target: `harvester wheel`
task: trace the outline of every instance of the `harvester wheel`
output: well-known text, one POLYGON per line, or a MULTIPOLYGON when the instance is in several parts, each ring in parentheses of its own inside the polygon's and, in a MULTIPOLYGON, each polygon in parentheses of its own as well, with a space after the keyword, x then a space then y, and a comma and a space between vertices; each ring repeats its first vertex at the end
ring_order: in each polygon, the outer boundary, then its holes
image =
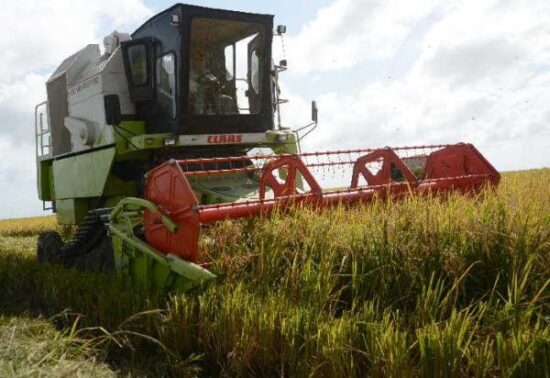
POLYGON ((37 245, 37 258, 38 262, 43 263, 56 263, 60 262, 60 251, 64 243, 61 237, 58 232, 52 231, 47 231, 49 232, 44 232, 39 235, 37 245))

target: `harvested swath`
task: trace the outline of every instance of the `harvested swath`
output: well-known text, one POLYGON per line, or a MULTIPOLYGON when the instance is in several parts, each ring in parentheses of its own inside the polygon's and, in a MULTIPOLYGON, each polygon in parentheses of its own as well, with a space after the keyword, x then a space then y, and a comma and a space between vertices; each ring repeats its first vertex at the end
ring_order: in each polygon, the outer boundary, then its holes
POLYGON ((79 338, 75 330, 69 330, 60 333, 48 322, 44 319, 32 319, 25 317, 5 317, 0 315, 0 340, 2 340, 2 348, 0 348, 0 376, 6 377, 73 376, 115 377, 115 373, 108 368, 105 364, 97 362, 94 350, 87 341, 79 338))

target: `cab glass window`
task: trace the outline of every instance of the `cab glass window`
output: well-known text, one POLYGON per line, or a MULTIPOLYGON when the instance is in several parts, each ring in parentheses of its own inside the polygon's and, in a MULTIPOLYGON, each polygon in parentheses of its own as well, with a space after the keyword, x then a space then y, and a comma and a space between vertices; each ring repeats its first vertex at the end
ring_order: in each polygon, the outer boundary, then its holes
POLYGON ((260 93, 260 66, 258 52, 257 50, 253 50, 251 53, 250 59, 251 71, 250 69, 251 81, 251 86, 255 93, 258 94, 260 93))
POLYGON ((175 119, 176 115, 176 59, 174 53, 169 53, 159 57, 156 61, 156 72, 157 94, 157 100, 166 115, 171 119, 175 119))
POLYGON ((190 114, 213 115, 255 114, 260 112, 262 97, 262 77, 261 72, 264 66, 265 34, 263 25, 255 23, 205 18, 193 18, 191 25, 191 33, 189 87, 189 94, 188 105, 190 114))
POLYGON ((147 50, 145 44, 139 44, 128 47, 128 55, 131 74, 132 80, 133 85, 137 86, 146 84, 148 80, 147 75, 147 50))

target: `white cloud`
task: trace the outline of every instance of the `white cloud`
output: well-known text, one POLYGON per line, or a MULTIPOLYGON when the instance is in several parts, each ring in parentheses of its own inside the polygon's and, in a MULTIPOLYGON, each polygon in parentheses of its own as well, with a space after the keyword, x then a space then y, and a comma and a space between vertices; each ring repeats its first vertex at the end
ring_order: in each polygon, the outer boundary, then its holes
POLYGON ((0 82, 0 135, 4 137, 20 143, 31 143, 33 139, 34 106, 39 103, 45 100, 46 96, 45 91, 45 85, 48 75, 40 75, 32 72, 27 74, 19 80, 8 83, 4 83, 0 82))
POLYGON ((0 138, 0 195, 3 200, 0 204, 0 218, 8 218, 35 215, 40 213, 42 207, 40 202, 37 198, 34 153, 34 149, 25 144, 20 145, 14 144, 4 138, 0 138))
POLYGON ((374 59, 382 59, 391 57, 397 50, 410 33, 415 23, 435 11, 435 1, 427 0, 418 0, 407 2, 396 0, 338 0, 330 5, 319 10, 315 19, 305 25, 298 35, 288 39, 288 49, 293 71, 302 74, 318 71, 343 70, 374 59))
MULTIPOLYGON (((546 1, 519 2, 475 1, 460 1, 416 9, 406 7, 390 12, 386 2, 355 2, 339 0, 323 10, 291 41, 297 44, 293 51, 301 51, 302 56, 312 55, 311 59, 298 66, 298 74, 318 71, 328 83, 331 75, 338 75, 343 66, 359 65, 364 71, 369 70, 369 59, 381 59, 378 64, 394 65, 407 58, 408 71, 389 80, 381 75, 354 84, 360 89, 353 92, 340 89, 329 90, 319 96, 321 124, 318 132, 305 142, 306 149, 326 149, 343 147, 376 146, 433 143, 473 142, 500 169, 516 169, 550 165, 550 112, 547 107, 550 102, 550 35, 550 4, 546 1), (401 43, 415 33, 419 34, 411 41, 418 45, 416 54, 401 55, 406 48, 401 43), (342 27, 352 15, 366 23, 373 19, 375 27, 352 24, 348 28, 342 27), (322 60, 341 51, 343 63, 332 66, 324 64, 322 60), (390 47, 375 48, 379 37, 388 41, 390 47), (340 34, 333 32, 342 26, 340 34), (310 47, 305 46, 310 37, 310 47), (353 45, 358 52, 352 53, 353 45)), ((299 76, 288 85, 295 93, 300 83, 299 76)))
POLYGON ((50 70, 59 64, 66 57, 82 48, 89 43, 95 43, 104 36, 98 34, 110 31, 104 29, 124 28, 135 22, 145 19, 151 12, 144 6, 140 0, 98 0, 94 1, 74 0, 55 0, 53 1, 16 1, 7 6, 3 6, 0 15, 0 22, 3 26, 4 32, 0 34, 0 48, 3 53, 0 62, 0 70, 3 82, 9 82, 34 70, 45 67, 50 70))

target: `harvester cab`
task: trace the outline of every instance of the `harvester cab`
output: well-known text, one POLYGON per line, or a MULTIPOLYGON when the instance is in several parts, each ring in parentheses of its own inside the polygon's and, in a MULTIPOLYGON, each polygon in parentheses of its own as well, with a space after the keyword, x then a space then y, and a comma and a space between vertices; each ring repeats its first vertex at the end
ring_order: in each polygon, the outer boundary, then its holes
MULTIPOLYGON (((136 111, 146 123, 148 133, 172 133, 176 135, 227 134, 245 134, 264 133, 273 129, 273 78, 271 61, 272 17, 268 16, 179 5, 154 17, 133 33, 131 40, 122 42, 122 54, 128 85, 130 100, 136 104, 136 111)), ((231 141, 231 136, 226 136, 227 142, 231 141)), ((237 141, 233 135, 233 142, 237 141)))
POLYGON ((103 55, 97 45, 89 45, 63 61, 46 83, 48 101, 34 109, 39 198, 45 202, 50 202, 60 224, 78 227, 74 237, 65 243, 55 231, 42 234, 38 242, 38 259, 43 262, 55 262, 82 269, 115 271, 130 275, 147 288, 187 290, 215 276, 201 266, 198 245, 201 224, 227 219, 266 214, 274 209, 297 205, 323 207, 368 201, 374 198, 393 198, 413 193, 480 190, 484 185, 498 183, 498 173, 473 146, 465 144, 302 153, 299 148, 298 131, 310 132, 317 124, 317 105, 312 103, 312 127, 292 131, 281 126, 279 106, 286 101, 279 97, 278 73, 286 69, 286 60, 275 66, 272 60, 272 36, 285 32, 283 25, 273 30, 273 16, 178 4, 154 16, 131 34, 115 32, 105 38, 103 55))

